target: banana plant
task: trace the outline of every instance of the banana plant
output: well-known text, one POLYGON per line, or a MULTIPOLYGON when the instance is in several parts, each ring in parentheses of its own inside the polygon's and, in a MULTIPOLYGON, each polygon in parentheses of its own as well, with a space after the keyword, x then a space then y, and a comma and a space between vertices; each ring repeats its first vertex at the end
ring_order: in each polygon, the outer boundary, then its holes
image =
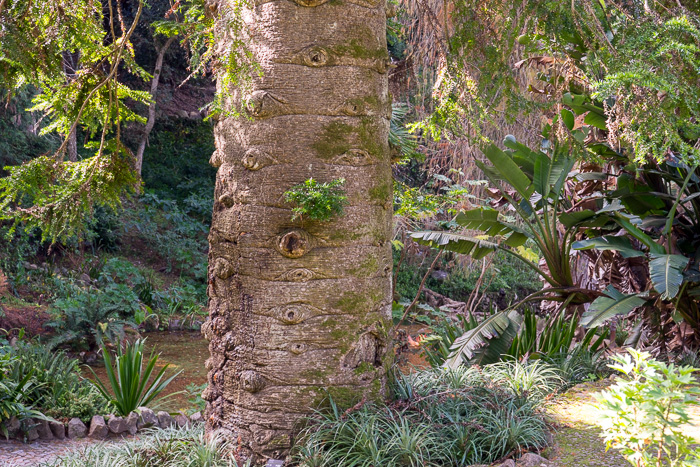
MULTIPOLYGON (((527 298, 533 299, 545 297, 549 300, 577 304, 590 302, 601 294, 596 291, 582 289, 576 286, 572 274, 570 257, 571 249, 580 226, 598 222, 595 213, 580 215, 576 212, 570 213, 572 205, 565 192, 565 186, 575 162, 564 146, 545 141, 541 149, 537 151, 532 150, 509 135, 504 141, 505 151, 492 144, 485 148, 484 155, 492 165, 476 162, 491 183, 498 188, 502 204, 508 204, 517 215, 517 222, 508 222, 498 210, 488 207, 481 207, 459 213, 452 222, 461 228, 480 232, 472 236, 453 231, 424 231, 411 233, 412 238, 419 243, 437 248, 468 255, 478 259, 496 250, 502 250, 518 258, 539 274, 549 284, 547 288, 527 298), (527 256, 524 246, 528 240, 534 244, 544 261, 545 268, 527 256)), ((566 109, 567 114, 562 114, 562 122, 571 130, 574 124, 574 120, 567 115, 572 113, 566 109)))
MULTIPOLYGON (((667 181, 653 191, 648 184, 619 182, 618 189, 608 195, 612 200, 609 207, 594 214, 600 220, 604 218, 613 222, 617 231, 614 235, 605 235, 575 242, 572 249, 579 250, 596 249, 618 251, 623 258, 644 257, 648 264, 651 288, 641 293, 633 294, 624 294, 611 285, 606 289, 605 294, 594 301, 582 318, 582 324, 589 326, 598 326, 615 316, 629 313, 641 306, 658 300, 671 302, 685 322, 696 330, 700 330, 700 269, 700 223, 698 202, 700 197, 700 172, 697 166, 691 167, 676 160, 640 170, 640 179, 648 182, 658 178, 667 181), (636 248, 632 243, 632 238, 640 246, 636 248), (652 197, 655 201, 646 198, 652 197)), ((602 229, 610 230, 609 225, 602 229)))

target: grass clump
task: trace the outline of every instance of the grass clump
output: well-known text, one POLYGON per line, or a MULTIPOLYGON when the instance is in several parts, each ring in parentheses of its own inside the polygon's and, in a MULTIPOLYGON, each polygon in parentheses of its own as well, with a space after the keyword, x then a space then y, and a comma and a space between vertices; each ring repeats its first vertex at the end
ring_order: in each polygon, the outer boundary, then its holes
POLYGON ((548 395, 560 389, 561 381, 553 370, 543 363, 537 365, 514 363, 497 367, 423 370, 409 375, 397 375, 394 387, 394 401, 387 405, 367 404, 345 411, 340 410, 331 398, 329 411, 318 414, 303 432, 295 453, 296 462, 306 467, 437 466, 469 465, 492 462, 510 455, 540 448, 546 445, 547 427, 541 411, 548 395), (494 375, 500 376, 503 381, 493 382, 494 375))
POLYGON ((42 464, 42 467, 246 467, 250 465, 237 462, 227 440, 216 437, 205 437, 204 428, 200 426, 181 428, 171 428, 151 431, 148 435, 140 439, 129 440, 118 444, 97 444, 80 451, 76 451, 61 457, 50 463, 42 464))

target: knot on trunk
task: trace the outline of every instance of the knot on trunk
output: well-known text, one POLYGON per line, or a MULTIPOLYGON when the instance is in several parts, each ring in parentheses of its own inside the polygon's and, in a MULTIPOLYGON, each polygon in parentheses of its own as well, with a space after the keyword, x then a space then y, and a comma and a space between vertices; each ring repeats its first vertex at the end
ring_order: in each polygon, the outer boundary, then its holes
POLYGON ((308 269, 304 268, 299 268, 285 272, 280 276, 279 276, 277 280, 291 282, 306 282, 312 279, 316 279, 321 278, 319 275, 308 269))
POLYGON ((299 258, 312 249, 311 239, 308 233, 302 230, 298 229, 296 230, 288 231, 280 236, 276 245, 279 252, 284 256, 290 258, 299 258))
POLYGON ((215 276, 221 279, 225 279, 233 275, 235 271, 233 264, 225 258, 217 258, 214 264, 213 269, 215 276))
POLYGON ((313 67, 318 67, 323 66, 327 63, 329 58, 329 54, 323 47, 317 46, 312 46, 305 49, 302 53, 303 61, 305 65, 313 67))
POLYGON ((273 315, 284 324, 297 324, 305 320, 308 314, 308 308, 303 305, 297 304, 292 304, 276 308, 273 311, 273 315))
POLYGON ((359 166, 369 165, 373 164, 373 160, 368 152, 362 149, 351 149, 346 152, 338 156, 333 159, 333 163, 340 165, 359 166))
POLYGON ((255 393, 261 390, 265 385, 265 381, 264 377, 255 371, 251 370, 246 370, 241 373, 240 378, 240 383, 242 388, 246 391, 251 393, 255 393))
POLYGON ((261 150, 256 148, 252 148, 247 151, 244 155, 241 160, 242 164, 245 168, 249 170, 254 171, 261 169, 274 163, 274 159, 268 154, 261 150))

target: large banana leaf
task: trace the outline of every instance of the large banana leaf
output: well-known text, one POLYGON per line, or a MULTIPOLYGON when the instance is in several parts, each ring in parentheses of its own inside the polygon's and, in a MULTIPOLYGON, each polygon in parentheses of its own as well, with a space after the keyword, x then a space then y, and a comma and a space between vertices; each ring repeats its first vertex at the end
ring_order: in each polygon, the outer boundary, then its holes
POLYGON ((609 250, 618 251, 623 258, 628 258, 644 256, 644 252, 634 249, 629 238, 617 236, 604 236, 591 239, 578 241, 572 244, 572 248, 576 250, 587 250, 591 249, 604 250, 609 250))
POLYGON ((490 208, 483 207, 475 209, 461 212, 455 217, 455 222, 459 225, 468 229, 481 230, 485 235, 494 236, 510 234, 505 243, 512 247, 517 247, 523 245, 531 234, 525 230, 519 227, 499 220, 499 212, 490 208))
POLYGON ((593 301, 587 311, 582 314, 580 324, 587 328, 599 326, 615 316, 622 314, 626 314, 645 303, 646 299, 637 294, 626 295, 621 293, 612 286, 608 286, 605 292, 608 296, 602 296, 593 301))
POLYGON ((681 255, 657 254, 652 254, 649 265, 651 282, 655 290, 660 293, 662 299, 669 300, 675 297, 678 293, 684 277, 683 272, 689 263, 689 258, 681 255))
POLYGON ((411 237, 420 244, 429 246, 471 256, 476 259, 480 259, 499 248, 498 244, 477 238, 447 232, 437 231, 412 232, 411 237))
POLYGON ((505 181, 517 191, 523 199, 528 199, 535 189, 530 180, 527 176, 517 165, 510 156, 493 144, 484 149, 484 154, 493 165, 493 169, 499 174, 499 178, 505 181))
POLYGON ((464 363, 471 365, 477 364, 484 365, 499 361, 502 355, 507 353, 513 340, 517 334, 523 320, 522 316, 514 310, 497 313, 485 319, 476 327, 466 332, 460 337, 455 340, 450 348, 451 352, 444 364, 450 368, 455 368, 464 363))

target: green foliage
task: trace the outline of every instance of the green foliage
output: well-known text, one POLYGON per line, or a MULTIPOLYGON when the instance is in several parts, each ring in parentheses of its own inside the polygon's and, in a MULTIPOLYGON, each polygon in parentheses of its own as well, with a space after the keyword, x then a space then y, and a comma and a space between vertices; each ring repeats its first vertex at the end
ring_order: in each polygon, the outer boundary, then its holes
POLYGON ((610 366, 624 375, 618 382, 607 390, 596 395, 603 435, 608 447, 617 448, 632 465, 639 467, 648 466, 695 466, 700 464, 700 452, 691 446, 694 441, 683 432, 681 425, 690 422, 687 410, 691 405, 697 405, 700 389, 692 374, 696 370, 690 367, 677 367, 651 359, 648 353, 630 350, 630 355, 612 357, 616 364, 610 366))
POLYGON ((450 347, 450 354, 443 364, 449 368, 455 368, 465 363, 469 365, 478 364, 483 365, 498 362, 507 351, 521 326, 523 318, 516 310, 496 313, 483 319, 476 327, 467 331, 455 340, 450 347))
POLYGON ((491 383, 489 375, 474 368, 453 370, 443 369, 420 371, 407 375, 397 375, 394 390, 397 401, 387 406, 368 404, 346 411, 341 410, 330 397, 330 412, 319 412, 304 431, 296 449, 296 459, 302 465, 319 467, 330 466, 346 467, 350 466, 395 465, 421 466, 465 465, 489 463, 505 456, 545 446, 546 426, 539 412, 542 401, 533 396, 529 401, 521 397, 509 387, 491 383))
POLYGON ((52 352, 44 346, 20 341, 8 352, 14 357, 7 375, 14 381, 19 381, 26 375, 31 374, 29 389, 24 392, 22 400, 25 405, 39 408, 48 416, 67 419, 77 417, 84 421, 89 421, 93 415, 104 414, 107 407, 107 402, 99 392, 95 390, 89 382, 81 377, 78 361, 69 357, 62 351, 52 352))
POLYGON ((199 385, 192 383, 186 386, 185 390, 188 395, 188 401, 192 407, 188 412, 193 413, 199 412, 203 413, 206 407, 206 401, 202 398, 202 394, 207 387, 207 383, 199 385))
POLYGON ((576 347, 594 352, 599 351, 603 340, 608 336, 609 330, 604 330, 600 336, 596 335, 599 329, 595 328, 589 329, 580 342, 575 342, 575 335, 580 323, 578 315, 574 313, 568 320, 562 312, 555 320, 546 323, 540 332, 538 329, 538 320, 533 310, 525 309, 523 316, 523 323, 518 334, 513 340, 507 355, 519 360, 525 358, 533 359, 542 358, 553 358, 559 355, 567 355, 572 349, 575 343, 576 347))
POLYGON ((35 97, 33 111, 41 111, 46 124, 41 130, 42 134, 57 132, 65 140, 53 156, 42 155, 19 166, 8 168, 9 176, 0 179, 0 210, 2 218, 41 228, 43 239, 64 239, 84 230, 83 218, 92 211, 93 203, 114 207, 119 205, 121 195, 137 183, 131 168, 132 155, 121 141, 121 125, 127 122, 143 122, 143 118, 125 105, 125 101, 146 103, 150 101, 149 93, 129 88, 117 79, 117 70, 123 69, 142 78, 149 76, 136 63, 130 40, 142 11, 143 3, 139 2, 132 23, 127 27, 119 7, 108 1, 109 8, 103 10, 102 4, 91 1, 62 1, 38 3, 25 0, 9 0, 0 6, 0 19, 4 27, 0 40, 0 88, 11 93, 30 83, 40 91, 35 97), (63 161, 70 133, 78 128, 82 129, 90 141, 86 146, 94 151, 95 155, 76 162, 63 161))
POLYGON ((251 467, 251 462, 240 463, 235 460, 234 450, 228 441, 217 436, 205 436, 203 426, 154 430, 146 435, 135 439, 129 439, 119 443, 97 443, 80 450, 75 450, 68 454, 62 455, 57 459, 48 463, 45 467, 114 467, 115 465, 127 467, 251 467))
POLYGON ((519 224, 508 222, 498 210, 482 207, 459 213, 453 221, 460 228, 480 231, 482 235, 472 236, 446 231, 413 232, 412 238, 420 243, 441 249, 470 255, 476 259, 482 258, 494 251, 500 250, 518 258, 551 286, 536 295, 551 294, 549 299, 569 303, 586 303, 598 294, 575 288, 571 270, 570 251, 580 224, 586 219, 566 222, 561 219, 573 205, 563 189, 575 161, 568 155, 566 147, 543 145, 540 151, 531 150, 508 135, 504 143, 508 150, 503 151, 491 144, 484 153, 493 166, 479 165, 493 185, 499 188, 501 196, 518 216, 519 224), (523 248, 527 240, 535 244, 547 267, 542 269, 523 248), (564 234, 560 236, 559 230, 564 229, 564 234))
POLYGON ((125 213, 124 224, 127 235, 136 235, 146 241, 167 263, 166 272, 178 271, 202 283, 206 277, 207 263, 206 253, 208 246, 206 235, 209 225, 191 216, 174 200, 163 199, 154 194, 146 193, 141 198, 142 204, 135 209, 125 213))
POLYGON ((343 216, 344 210, 344 206, 348 204, 347 197, 342 187, 346 183, 343 178, 337 179, 327 183, 320 183, 311 178, 303 183, 292 187, 284 193, 284 198, 286 202, 290 203, 294 206, 292 220, 299 218, 303 220, 304 216, 310 219, 318 221, 327 221, 335 217, 343 216))
POLYGON ((23 399, 26 393, 31 389, 32 383, 32 372, 27 373, 19 379, 14 379, 8 375, 15 357, 8 353, 0 353, 0 429, 7 438, 8 434, 7 429, 3 423, 13 417, 16 417, 21 420, 27 418, 36 413, 28 406, 23 403, 23 399))
POLYGON ((54 329, 55 334, 49 341, 51 348, 63 344, 69 344, 75 346, 85 345, 89 350, 95 350, 109 341, 114 343, 119 342, 124 335, 124 327, 135 327, 134 316, 140 308, 138 300, 131 290, 123 285, 113 284, 104 291, 93 289, 81 290, 69 297, 58 300, 51 306, 52 320, 46 325, 54 329))
POLYGON ((102 347, 103 358, 109 381, 109 388, 93 373, 95 380, 90 380, 100 392, 109 402, 118 414, 125 416, 139 407, 150 405, 154 400, 180 372, 166 379, 164 376, 169 364, 164 365, 158 372, 154 373, 159 355, 150 354, 144 368, 144 340, 139 339, 132 343, 127 343, 125 347, 118 346, 116 356, 113 364, 109 351, 106 347, 102 347), (153 375, 152 381, 148 382, 153 375))

